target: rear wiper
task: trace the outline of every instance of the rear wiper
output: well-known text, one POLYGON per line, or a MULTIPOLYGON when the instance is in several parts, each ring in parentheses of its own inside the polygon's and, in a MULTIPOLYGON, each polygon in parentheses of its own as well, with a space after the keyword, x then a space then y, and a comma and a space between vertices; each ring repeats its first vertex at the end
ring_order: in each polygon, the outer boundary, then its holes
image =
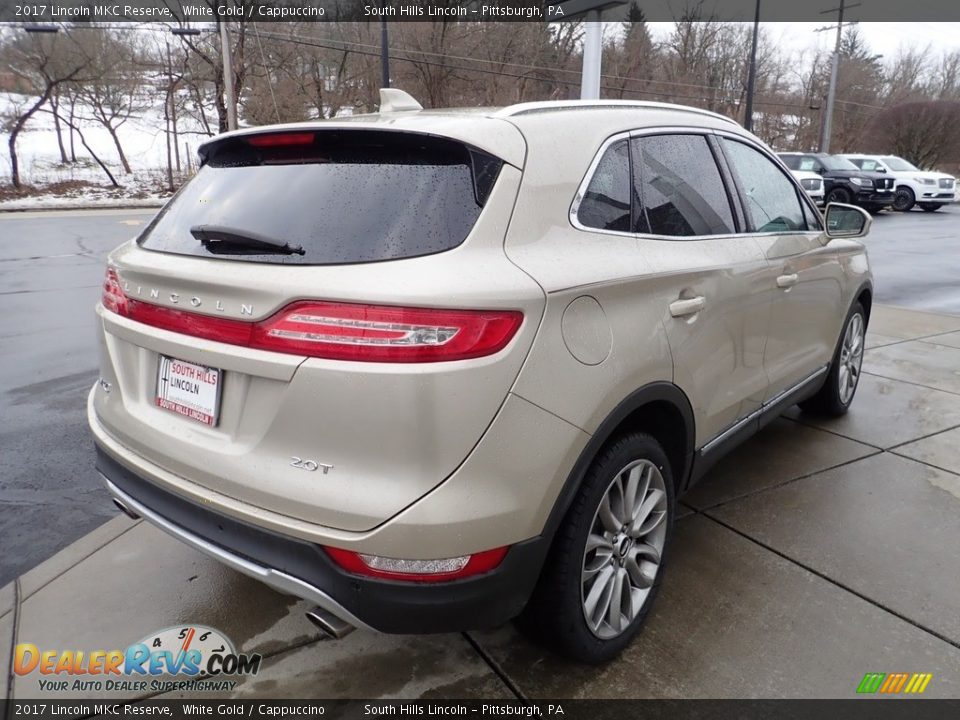
POLYGON ((305 251, 302 246, 263 236, 252 232, 231 228, 226 226, 206 225, 198 225, 190 228, 190 233, 198 240, 211 252, 225 251, 217 246, 221 243, 254 250, 258 250, 269 253, 293 254, 304 255, 305 251))

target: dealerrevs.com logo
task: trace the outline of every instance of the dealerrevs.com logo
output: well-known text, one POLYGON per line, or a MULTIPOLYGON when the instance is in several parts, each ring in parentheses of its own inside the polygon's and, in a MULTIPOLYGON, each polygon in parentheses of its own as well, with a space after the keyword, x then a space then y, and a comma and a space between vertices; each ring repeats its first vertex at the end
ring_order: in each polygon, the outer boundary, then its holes
POLYGON ((38 690, 48 692, 81 691, 114 691, 231 690, 238 684, 232 677, 258 674, 262 655, 237 653, 231 640, 217 629, 196 625, 169 627, 150 635, 122 650, 68 650, 42 649, 32 643, 20 643, 15 648, 13 670, 19 676, 37 675, 38 690))

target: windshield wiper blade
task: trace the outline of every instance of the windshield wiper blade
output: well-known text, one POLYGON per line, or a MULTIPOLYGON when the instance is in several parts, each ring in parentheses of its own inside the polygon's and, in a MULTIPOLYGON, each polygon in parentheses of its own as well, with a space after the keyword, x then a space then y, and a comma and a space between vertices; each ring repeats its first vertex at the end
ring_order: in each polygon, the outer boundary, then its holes
POLYGON ((209 225, 198 225, 190 228, 190 233, 212 252, 218 252, 214 248, 217 244, 222 243, 244 248, 272 253, 305 255, 305 251, 302 246, 271 238, 255 233, 225 226, 209 225))

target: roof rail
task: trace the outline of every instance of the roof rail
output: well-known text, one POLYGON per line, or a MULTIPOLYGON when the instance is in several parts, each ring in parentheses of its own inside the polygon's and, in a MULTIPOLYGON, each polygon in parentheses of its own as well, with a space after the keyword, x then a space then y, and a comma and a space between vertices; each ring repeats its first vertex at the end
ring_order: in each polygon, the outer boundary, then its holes
POLYGON ((688 112, 723 120, 738 126, 737 121, 718 113, 690 106, 667 103, 647 101, 617 100, 566 100, 558 101, 526 102, 504 107, 495 113, 494 117, 512 117, 525 114, 555 110, 588 109, 594 108, 659 109, 688 112))

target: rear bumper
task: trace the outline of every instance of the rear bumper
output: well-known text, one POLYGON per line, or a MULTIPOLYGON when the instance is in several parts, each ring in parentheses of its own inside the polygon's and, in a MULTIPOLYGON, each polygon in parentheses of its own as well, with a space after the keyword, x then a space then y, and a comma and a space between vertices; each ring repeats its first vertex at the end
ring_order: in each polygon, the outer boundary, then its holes
MULTIPOLYGON (((220 561, 287 594, 306 599, 352 625, 392 633, 416 633, 447 632, 492 627, 511 619, 523 609, 537 581, 548 543, 540 537, 513 545, 497 569, 475 578, 432 584, 372 580, 347 573, 334 564, 319 545, 251 525, 176 495, 143 478, 119 462, 98 444, 96 466, 114 497, 159 528, 220 561)), ((445 554, 438 547, 438 557, 445 554)))

